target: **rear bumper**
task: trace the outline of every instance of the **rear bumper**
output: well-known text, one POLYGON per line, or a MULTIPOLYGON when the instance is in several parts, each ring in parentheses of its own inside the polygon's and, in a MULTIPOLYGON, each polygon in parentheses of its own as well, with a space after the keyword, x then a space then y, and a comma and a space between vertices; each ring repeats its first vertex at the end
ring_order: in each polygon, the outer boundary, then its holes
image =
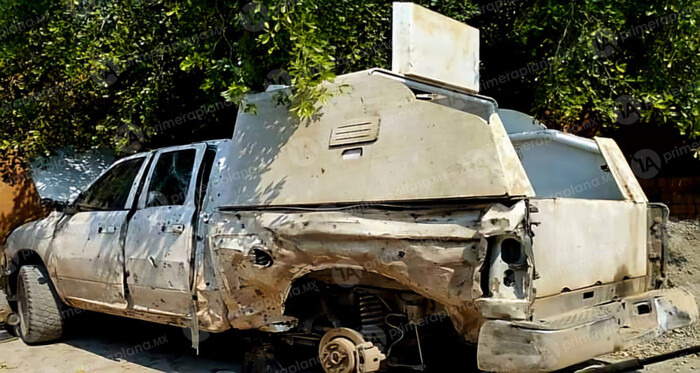
POLYGON ((686 291, 679 289, 668 289, 652 291, 606 304, 565 314, 552 319, 530 322, 495 320, 488 321, 482 326, 479 336, 477 359, 480 370, 499 372, 546 372, 561 369, 590 359, 600 355, 616 351, 646 340, 652 339, 669 330, 691 325, 698 320, 698 310, 694 297, 686 291))

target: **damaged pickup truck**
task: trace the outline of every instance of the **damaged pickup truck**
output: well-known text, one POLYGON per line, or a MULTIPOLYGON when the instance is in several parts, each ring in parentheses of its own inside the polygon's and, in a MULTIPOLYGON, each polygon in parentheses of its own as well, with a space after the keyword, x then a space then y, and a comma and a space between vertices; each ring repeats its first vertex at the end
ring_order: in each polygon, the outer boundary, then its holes
POLYGON ((663 205, 649 203, 616 144, 608 138, 587 139, 547 129, 522 114, 498 109, 493 99, 384 70, 377 69, 342 75, 325 87, 335 93, 311 120, 301 121, 276 102, 290 93, 286 87, 247 97, 247 105, 255 105, 257 114, 241 109, 232 139, 161 149, 124 158, 113 165, 69 206, 13 231, 3 248, 3 273, 18 335, 29 344, 60 339, 67 310, 73 307, 167 324, 199 331, 259 330, 288 342, 317 346, 320 366, 327 372, 371 372, 405 366, 421 370, 435 363, 427 350, 450 335, 477 347, 478 367, 490 371, 554 371, 694 323, 699 313, 693 297, 684 290, 664 288, 665 223, 668 211, 663 205))

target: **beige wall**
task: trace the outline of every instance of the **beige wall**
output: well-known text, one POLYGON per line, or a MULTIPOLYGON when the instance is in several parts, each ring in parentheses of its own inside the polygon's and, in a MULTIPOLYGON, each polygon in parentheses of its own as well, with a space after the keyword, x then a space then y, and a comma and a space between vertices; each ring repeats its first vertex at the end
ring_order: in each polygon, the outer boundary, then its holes
POLYGON ((20 163, 11 155, 5 155, 0 160, 0 243, 4 243, 7 235, 14 229, 25 222, 38 218, 46 214, 39 204, 39 195, 32 181, 27 175, 20 163))

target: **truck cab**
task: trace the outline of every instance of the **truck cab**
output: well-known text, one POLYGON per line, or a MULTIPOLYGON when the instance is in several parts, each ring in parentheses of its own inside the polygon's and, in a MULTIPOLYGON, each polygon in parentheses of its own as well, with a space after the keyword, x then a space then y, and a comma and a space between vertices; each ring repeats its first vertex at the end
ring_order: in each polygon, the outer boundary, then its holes
MULTIPOLYGON (((50 276, 53 290, 64 304, 79 308, 120 315, 131 316, 179 326, 187 325, 192 316, 192 283, 194 278, 196 246, 202 242, 203 232, 198 224, 208 180, 217 150, 225 141, 212 141, 203 143, 172 147, 126 157, 118 161, 110 167, 69 205, 60 211, 52 211, 47 218, 21 226, 9 236, 4 254, 8 296, 17 304, 17 292, 20 266, 39 265, 43 276, 50 276)), ((33 339, 31 335, 25 335, 29 341, 33 339)))

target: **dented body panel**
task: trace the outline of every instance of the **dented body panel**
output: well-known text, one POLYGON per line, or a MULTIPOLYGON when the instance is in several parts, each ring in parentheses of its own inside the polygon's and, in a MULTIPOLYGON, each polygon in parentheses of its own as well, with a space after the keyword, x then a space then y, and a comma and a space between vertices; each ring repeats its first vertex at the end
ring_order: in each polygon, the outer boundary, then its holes
POLYGON ((453 322, 476 342, 480 318, 472 302, 481 296, 479 267, 488 249, 488 237, 499 234, 517 234, 524 215, 524 208, 517 208, 521 213, 512 224, 502 223, 495 226, 489 217, 489 209, 506 209, 501 205, 492 205, 476 209, 472 206, 392 212, 373 207, 359 210, 355 208, 310 212, 248 212, 222 213, 216 216, 213 230, 209 235, 216 268, 220 270, 224 297, 230 311, 229 318, 234 327, 243 329, 268 327, 272 324, 279 324, 279 330, 293 326, 293 321, 284 316, 284 305, 293 282, 297 279, 315 273, 331 269, 331 280, 348 285, 373 285, 363 275, 374 274, 391 280, 402 287, 436 301, 453 311, 453 322), (269 254, 275 261, 270 267, 256 266, 254 250, 261 250, 269 254), (262 302, 263 307, 254 307, 262 302))
MULTIPOLYGON (((532 125, 503 122, 492 99, 375 69, 339 77, 324 88, 335 93, 311 120, 302 123, 285 107, 273 103, 289 94, 284 89, 250 97, 246 103, 256 105, 257 115, 241 110, 232 139, 158 150, 123 160, 144 159, 123 191, 129 195, 123 208, 106 211, 53 212, 47 219, 22 226, 9 237, 3 256, 8 295, 13 300, 12 275, 25 258, 39 258, 47 268, 63 302, 76 307, 212 332, 230 329, 260 330, 291 339, 301 337, 319 342, 324 331, 370 340, 369 329, 386 327, 384 311, 398 314, 414 327, 434 314, 448 320, 459 338, 477 345, 480 368, 495 371, 552 371, 697 321, 697 306, 688 292, 660 288, 663 284, 664 216, 660 207, 648 203, 614 141, 606 139, 589 140, 532 125), (561 348, 563 342, 581 340, 581 347, 561 348), (570 164, 580 164, 581 172, 570 171, 570 164), (585 342, 602 334, 604 341, 585 342), (98 220, 97 214, 116 221, 98 220)), ((388 340, 375 340, 366 348, 377 356, 389 355, 388 340)))
POLYGON ((126 281, 134 308, 142 310, 186 317, 191 314, 194 248, 195 244, 194 233, 197 227, 193 222, 198 209, 197 204, 197 188, 189 187, 182 194, 167 196, 154 192, 148 192, 149 186, 156 182, 159 160, 169 159, 169 155, 179 152, 189 152, 195 161, 189 167, 188 180, 178 180, 191 186, 197 185, 197 173, 192 170, 199 170, 207 147, 206 144, 191 145, 164 149, 155 154, 153 163, 145 179, 136 210, 131 218, 127 231, 125 242, 125 269, 129 274, 126 281), (163 199, 171 201, 158 201, 163 199))

